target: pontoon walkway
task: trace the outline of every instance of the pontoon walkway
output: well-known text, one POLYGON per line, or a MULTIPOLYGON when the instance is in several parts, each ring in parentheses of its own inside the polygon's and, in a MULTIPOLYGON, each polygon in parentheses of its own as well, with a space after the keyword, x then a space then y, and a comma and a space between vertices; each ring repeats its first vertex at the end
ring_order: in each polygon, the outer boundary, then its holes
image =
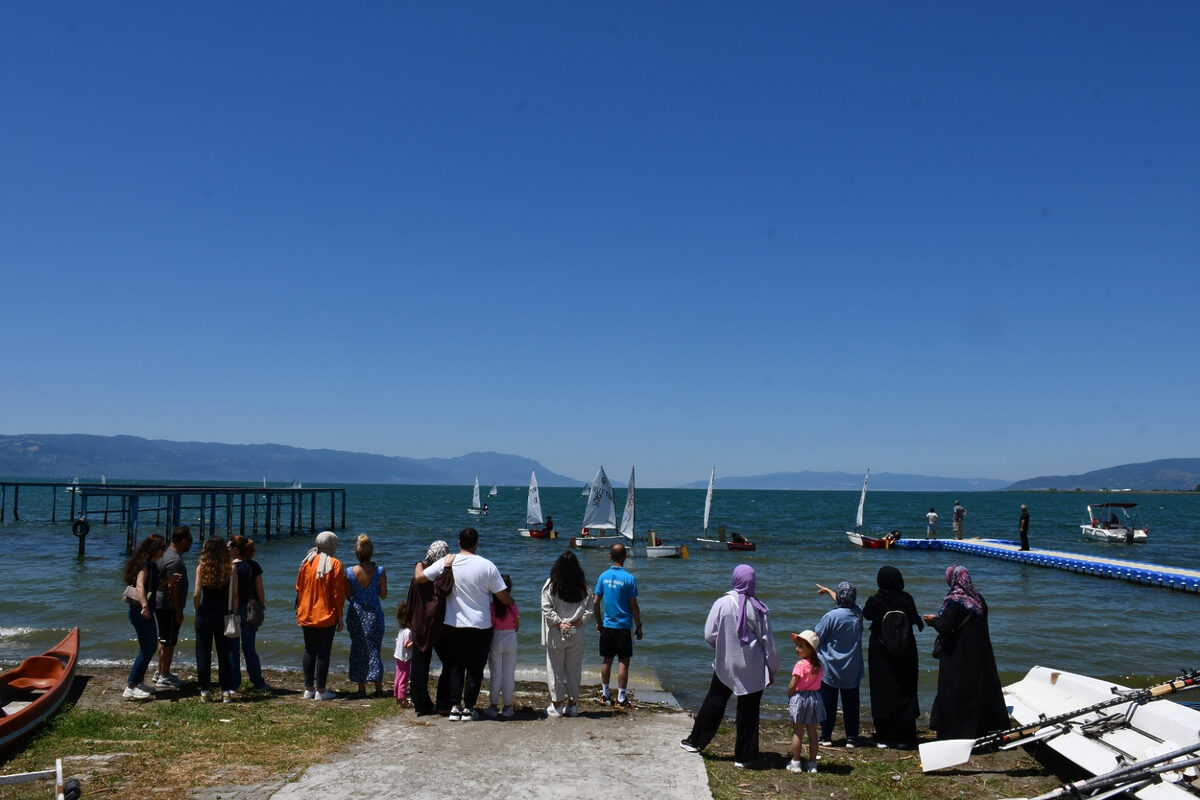
POLYGON ((1133 583, 1195 593, 1200 593, 1200 571, 1125 560, 1038 549, 1021 551, 1018 542, 996 539, 976 539, 963 540, 945 539, 902 539, 892 546, 899 549, 944 550, 1020 562, 1106 578, 1121 579, 1133 583))

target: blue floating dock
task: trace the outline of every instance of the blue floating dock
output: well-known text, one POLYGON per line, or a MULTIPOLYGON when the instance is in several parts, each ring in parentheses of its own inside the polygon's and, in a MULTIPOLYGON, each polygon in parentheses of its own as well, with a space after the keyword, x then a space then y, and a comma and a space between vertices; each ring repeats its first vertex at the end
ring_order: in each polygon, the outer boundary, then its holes
POLYGON ((1017 542, 997 539, 901 539, 892 546, 897 549, 916 550, 940 550, 965 553, 978 556, 996 558, 1105 578, 1125 580, 1132 583, 1200 594, 1200 571, 1138 562, 1038 549, 1022 551, 1017 542))

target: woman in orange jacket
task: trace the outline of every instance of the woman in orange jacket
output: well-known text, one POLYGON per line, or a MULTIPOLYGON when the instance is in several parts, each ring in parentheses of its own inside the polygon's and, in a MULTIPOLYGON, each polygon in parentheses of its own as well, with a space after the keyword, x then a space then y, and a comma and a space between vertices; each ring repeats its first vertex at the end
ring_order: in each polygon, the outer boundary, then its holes
POLYGON ((323 531, 317 535, 315 545, 307 554, 298 572, 296 584, 296 599, 297 621, 303 630, 304 640, 303 674, 305 687, 303 695, 304 699, 331 700, 337 695, 326 688, 332 644, 336 632, 342 629, 342 612, 346 598, 347 584, 344 569, 340 561, 332 556, 337 550, 338 538, 332 531, 323 531))

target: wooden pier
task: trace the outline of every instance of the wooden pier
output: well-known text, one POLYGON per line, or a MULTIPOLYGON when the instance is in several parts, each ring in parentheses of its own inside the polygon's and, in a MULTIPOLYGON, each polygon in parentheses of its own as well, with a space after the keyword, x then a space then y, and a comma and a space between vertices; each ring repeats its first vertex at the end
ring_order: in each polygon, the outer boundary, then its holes
POLYGON ((345 528, 346 508, 344 487, 269 487, 123 484, 69 484, 61 482, 1 482, 0 487, 0 525, 10 516, 13 521, 20 521, 21 492, 50 492, 50 520, 53 524, 62 516, 71 523, 76 536, 85 536, 92 522, 125 525, 129 550, 137 544, 139 527, 147 523, 147 515, 154 513, 154 526, 162 528, 167 537, 176 525, 184 524, 198 528, 199 537, 202 541, 207 533, 241 534, 262 532, 266 536, 315 532, 319 529, 345 528), (324 516, 327 497, 328 517, 324 516))

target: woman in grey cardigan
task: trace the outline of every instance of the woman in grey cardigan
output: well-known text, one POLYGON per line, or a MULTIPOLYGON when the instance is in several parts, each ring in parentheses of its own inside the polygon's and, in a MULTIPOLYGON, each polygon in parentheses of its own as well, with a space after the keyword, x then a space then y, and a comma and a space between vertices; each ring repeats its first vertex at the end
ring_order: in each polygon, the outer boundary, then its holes
POLYGON ((558 557, 541 592, 541 641, 547 652, 547 680, 552 704, 546 709, 547 717, 577 717, 584 651, 584 622, 591 613, 592 594, 584 573, 574 553, 568 550, 558 557))
POLYGON ((730 696, 737 695, 735 767, 748 768, 758 755, 758 729, 760 704, 763 690, 772 683, 779 663, 766 605, 755 597, 755 573, 751 565, 741 564, 733 570, 732 589, 713 603, 705 625, 705 640, 715 651, 714 672, 708 693, 696 715, 691 734, 680 743, 688 752, 697 752, 708 744, 716 734, 730 696))

